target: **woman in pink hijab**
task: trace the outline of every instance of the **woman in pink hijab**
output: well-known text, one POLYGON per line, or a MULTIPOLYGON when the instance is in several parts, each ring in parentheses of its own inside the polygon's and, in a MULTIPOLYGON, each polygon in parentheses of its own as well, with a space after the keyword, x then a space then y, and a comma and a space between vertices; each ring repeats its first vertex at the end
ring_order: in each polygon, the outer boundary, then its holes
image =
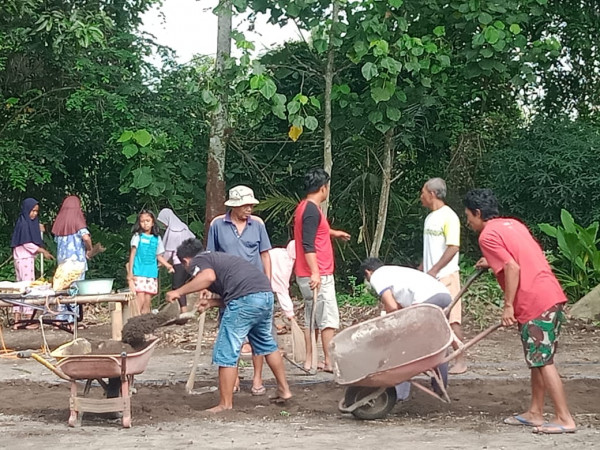
MULTIPOLYGON (((65 198, 62 204, 51 231, 57 244, 57 263, 60 264, 69 259, 75 259, 76 261, 85 263, 85 270, 79 279, 85 279, 85 271, 87 271, 87 260, 92 248, 92 241, 82 209, 80 199, 76 196, 72 195, 65 198)), ((79 306, 75 304, 70 305, 60 305, 59 310, 69 310, 79 315, 79 306)), ((71 315, 62 314, 57 316, 57 320, 64 321, 73 322, 75 318, 71 315)))

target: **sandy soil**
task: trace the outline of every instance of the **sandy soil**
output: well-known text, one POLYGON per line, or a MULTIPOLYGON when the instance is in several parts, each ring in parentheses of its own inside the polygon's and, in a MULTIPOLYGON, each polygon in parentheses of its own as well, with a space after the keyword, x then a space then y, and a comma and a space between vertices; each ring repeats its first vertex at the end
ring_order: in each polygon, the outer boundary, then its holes
MULTIPOLYGON (((184 387, 193 356, 189 345, 167 346, 157 349, 145 373, 136 378, 137 393, 132 397, 134 428, 124 431, 118 423, 89 414, 85 416, 82 429, 69 429, 66 425, 68 414, 68 385, 31 360, 0 359, 0 434, 0 448, 63 448, 67 446, 75 448, 172 448, 187 447, 222 448, 295 448, 309 446, 319 448, 389 448, 408 443, 415 449, 444 448, 470 449, 491 448, 589 448, 600 447, 600 413, 598 406, 600 387, 600 331, 573 323, 564 330, 557 362, 564 378, 570 405, 579 426, 577 434, 560 436, 536 436, 529 429, 502 425, 501 419, 526 407, 529 396, 528 374, 515 330, 500 330, 469 351, 470 372, 452 378, 449 390, 452 404, 444 404, 420 392, 413 392, 408 401, 399 403, 387 419, 365 423, 338 412, 337 405, 345 390, 336 385, 328 373, 308 378, 289 366, 289 375, 295 399, 285 406, 271 405, 266 397, 254 397, 249 393, 251 370, 247 365, 242 370, 242 392, 235 396, 235 410, 217 418, 208 416, 202 411, 216 403, 217 392, 189 396, 184 393, 184 387)), ((11 348, 40 348, 40 331, 4 331, 5 344, 11 348)), ((196 390, 216 385, 216 370, 210 364, 210 347, 204 353, 198 369, 196 390)), ((79 336, 94 340, 106 339, 110 332, 107 325, 81 331, 79 336)), ((53 348, 69 339, 67 334, 49 330, 48 341, 53 348)), ((266 385, 271 394, 274 387, 269 371, 265 369, 266 385)), ((209 344, 215 332, 208 323, 205 344, 209 344)), ((474 336, 477 331, 467 327, 467 336, 474 336)), ((290 335, 282 337, 282 346, 286 346, 290 335)), ((170 328, 160 333, 175 333, 178 329, 170 328)), ((93 395, 101 395, 101 389, 95 386, 93 395)))

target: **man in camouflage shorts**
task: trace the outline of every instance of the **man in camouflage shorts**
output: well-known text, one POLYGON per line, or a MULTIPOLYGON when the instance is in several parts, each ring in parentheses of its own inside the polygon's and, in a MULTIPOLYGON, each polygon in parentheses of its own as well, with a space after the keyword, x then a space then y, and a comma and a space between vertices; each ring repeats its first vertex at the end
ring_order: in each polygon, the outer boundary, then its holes
POLYGON ((468 193, 464 200, 465 210, 469 226, 479 234, 479 245, 483 256, 475 266, 482 268, 491 268, 504 292, 504 304, 502 318, 502 326, 518 325, 527 363, 531 371, 531 404, 526 412, 508 417, 504 420, 505 424, 533 427, 534 432, 548 434, 572 433, 576 431, 576 426, 569 410, 563 385, 553 361, 561 324, 564 319, 563 306, 567 300, 540 247, 524 224, 515 219, 499 217, 498 202, 490 189, 476 189, 468 193), (555 417, 546 423, 544 419, 544 399, 547 392, 554 405, 555 417))
POLYGON ((559 335, 562 323, 566 320, 562 304, 556 304, 551 308, 544 312, 537 318, 519 325, 520 336, 522 341, 525 357, 527 363, 529 368, 540 367, 553 363, 554 355, 557 347, 559 335))

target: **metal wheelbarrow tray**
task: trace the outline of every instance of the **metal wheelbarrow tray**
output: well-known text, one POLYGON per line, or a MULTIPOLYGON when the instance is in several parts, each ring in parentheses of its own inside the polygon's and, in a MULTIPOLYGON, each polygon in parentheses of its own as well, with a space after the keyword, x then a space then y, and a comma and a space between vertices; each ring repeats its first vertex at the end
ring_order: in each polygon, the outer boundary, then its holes
POLYGON ((363 419, 375 419, 385 417, 394 406, 397 400, 395 386, 410 380, 412 385, 445 402, 451 402, 445 388, 446 378, 440 371, 438 367, 452 359, 499 327, 495 325, 481 333, 466 344, 459 341, 453 333, 443 310, 435 305, 419 304, 347 328, 334 337, 331 344, 331 353, 335 378, 337 384, 350 386, 346 391, 345 398, 340 401, 339 409, 363 419), (426 374, 434 380, 435 391, 411 379, 420 374, 426 374), (458 344, 459 350, 447 357, 447 351, 454 341, 458 344))
POLYGON ((77 426, 81 424, 82 417, 84 412, 101 413, 122 412, 122 425, 127 428, 131 425, 130 386, 133 382, 134 375, 143 373, 147 366, 150 358, 159 340, 155 339, 146 347, 140 351, 134 353, 117 355, 75 355, 62 357, 55 367, 64 373, 70 380, 71 385, 69 426, 77 426), (119 396, 105 399, 91 399, 86 397, 91 387, 93 380, 97 380, 109 395, 108 387, 111 383, 110 379, 120 380, 119 396), (78 396, 77 380, 87 380, 83 396, 78 396), (109 378, 108 384, 104 382, 103 378, 109 378))
POLYGON ((337 384, 345 385, 355 385, 371 387, 392 387, 430 369, 439 365, 443 361, 447 348, 453 343, 454 335, 442 311, 438 306, 424 304, 411 307, 349 327, 338 334, 333 340, 331 348, 334 363, 333 368, 337 384))

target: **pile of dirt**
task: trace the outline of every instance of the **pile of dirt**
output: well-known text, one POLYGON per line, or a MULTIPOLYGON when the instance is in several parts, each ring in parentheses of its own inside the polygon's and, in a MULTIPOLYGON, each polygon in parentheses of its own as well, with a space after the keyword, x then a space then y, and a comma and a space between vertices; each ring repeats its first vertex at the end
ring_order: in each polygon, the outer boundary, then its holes
POLYGON ((136 352, 132 345, 130 345, 119 341, 109 340, 108 341, 104 341, 92 343, 92 351, 87 354, 96 355, 119 355, 124 352, 128 354, 136 352))
POLYGON ((130 345, 136 350, 144 349, 148 344, 146 336, 151 334, 159 327, 170 321, 179 318, 179 307, 178 302, 174 302, 155 314, 150 313, 131 318, 127 322, 124 326, 122 332, 122 342, 130 345))

